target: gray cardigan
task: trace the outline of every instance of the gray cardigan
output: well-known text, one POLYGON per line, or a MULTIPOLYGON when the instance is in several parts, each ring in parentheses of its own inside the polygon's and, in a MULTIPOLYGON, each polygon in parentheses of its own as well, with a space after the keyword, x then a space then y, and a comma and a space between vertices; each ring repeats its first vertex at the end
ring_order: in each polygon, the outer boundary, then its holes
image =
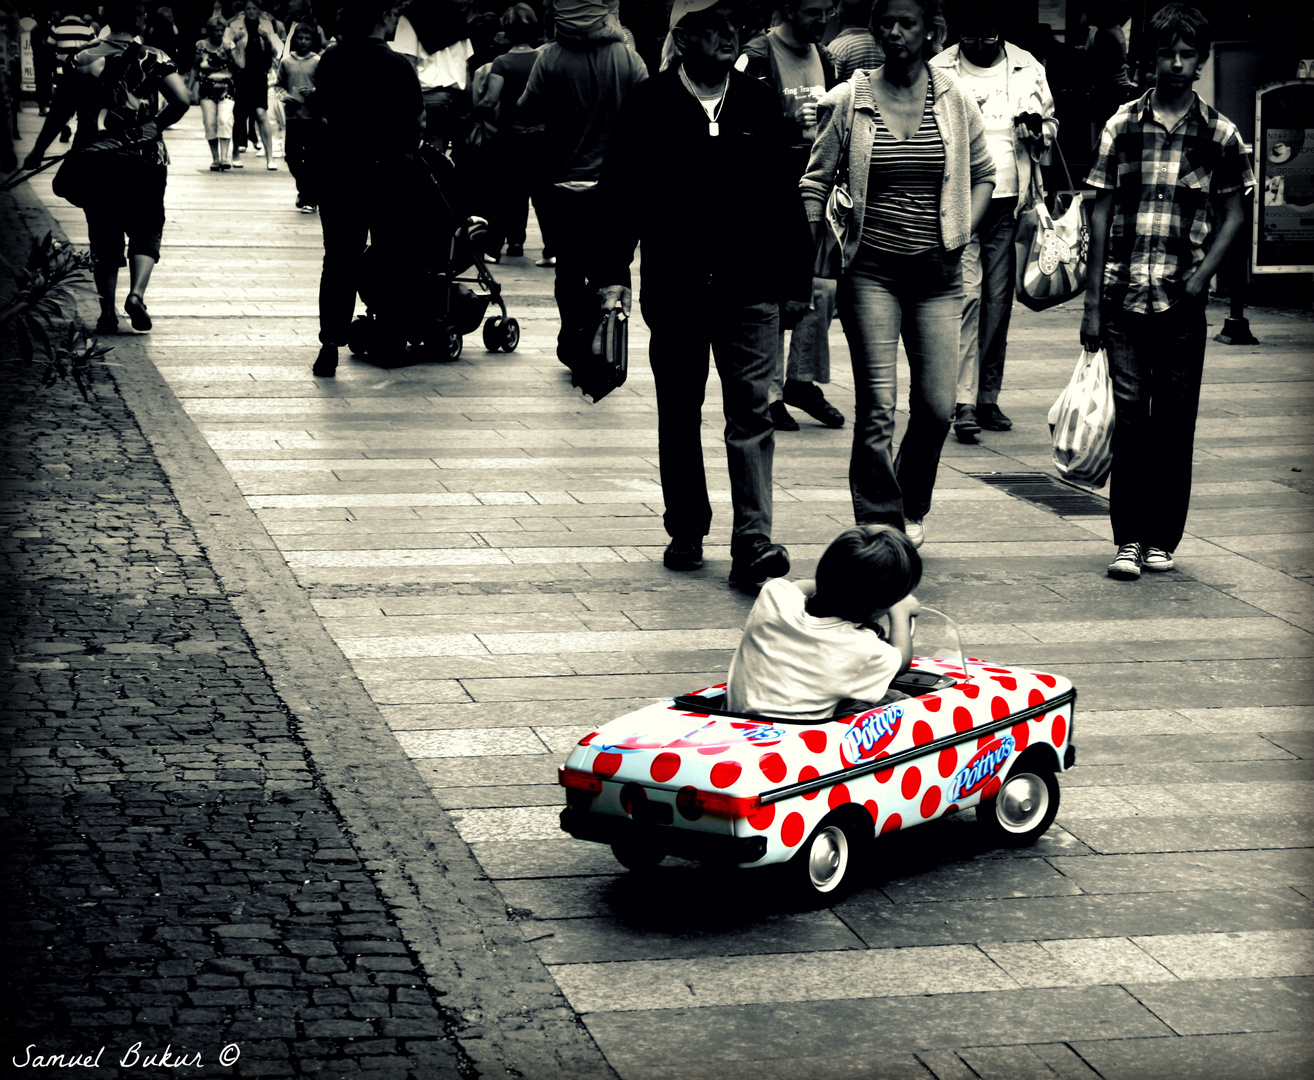
MULTIPOLYGON (((843 254, 843 264, 846 269, 856 256, 861 237, 875 125, 876 107, 867 72, 859 69, 848 82, 833 87, 818 103, 818 129, 807 170, 799 182, 809 222, 820 221, 835 177, 848 114, 850 93, 854 103, 854 127, 850 148, 849 190, 853 201, 852 224, 843 254)), ((985 139, 984 123, 979 108, 947 70, 931 68, 934 116, 945 147, 946 163, 940 200, 941 242, 946 251, 966 246, 971 234, 971 187, 984 182, 994 183, 995 167, 985 139)))

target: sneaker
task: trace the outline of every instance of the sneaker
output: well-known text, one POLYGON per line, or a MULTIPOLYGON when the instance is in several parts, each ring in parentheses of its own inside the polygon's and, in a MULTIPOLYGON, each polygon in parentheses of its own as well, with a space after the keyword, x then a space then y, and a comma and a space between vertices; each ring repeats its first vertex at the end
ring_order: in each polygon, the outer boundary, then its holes
POLYGON ((506 251, 506 256, 512 258, 521 258, 524 254, 523 245, 508 245, 506 251))
POLYGON ((915 549, 919 548, 923 545, 925 537, 925 533, 923 521, 919 520, 906 520, 904 531, 910 541, 915 549))
POLYGON ((484 263, 489 264, 496 265, 500 264, 502 257, 500 253, 485 253, 484 258, 484 263))
POLYGON ((976 406, 976 420, 983 429, 991 431, 1009 431, 1012 427, 1014 422, 1001 411, 996 403, 983 403, 976 406))
POLYGON ((799 426, 787 409, 783 401, 776 401, 769 404, 769 413, 772 424, 777 431, 793 432, 800 430, 799 426))
POLYGON ((663 564, 668 569, 681 572, 699 570, 703 564, 703 550, 701 537, 675 537, 666 547, 663 556, 663 564))
POLYGON ((279 167, 278 163, 270 159, 267 163, 267 171, 279 171, 279 167))
POLYGON ((791 567, 787 551, 782 545, 762 541, 751 550, 747 556, 734 559, 729 576, 730 585, 755 594, 768 579, 787 576, 791 567))
POLYGON ((242 162, 239 156, 234 155, 233 159, 230 164, 231 168, 239 169, 244 167, 242 162))
POLYGON ((787 404, 799 408, 828 428, 837 429, 844 426, 845 418, 841 412, 826 400, 820 387, 816 383, 786 379, 783 390, 783 401, 787 404))
POLYGON ((973 444, 977 442, 976 436, 981 430, 981 425, 978 423, 975 406, 968 404, 959 403, 955 407, 953 426, 955 434, 960 443, 973 444))
POLYGON ((334 377, 338 366, 338 346, 330 344, 323 344, 313 365, 312 370, 313 375, 317 377, 334 377))
POLYGON ((1108 576, 1119 580, 1135 580, 1140 577, 1142 565, 1142 549, 1140 543, 1132 542, 1119 546, 1114 561, 1108 566, 1107 571, 1108 576))
POLYGON ((1164 572, 1174 569, 1174 563, 1172 553, 1160 548, 1147 545, 1144 550, 1142 565, 1145 570, 1153 572, 1164 572))
POLYGON ((541 267, 554 267, 558 264, 555 256, 545 256, 536 262, 536 266, 541 267))

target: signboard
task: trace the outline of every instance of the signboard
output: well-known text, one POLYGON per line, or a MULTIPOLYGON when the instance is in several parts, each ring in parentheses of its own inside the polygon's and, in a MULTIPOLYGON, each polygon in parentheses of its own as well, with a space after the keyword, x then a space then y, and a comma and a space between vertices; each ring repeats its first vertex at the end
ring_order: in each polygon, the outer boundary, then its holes
POLYGON ((37 26, 37 21, 29 16, 25 16, 19 20, 20 35, 19 50, 21 78, 20 89, 22 94, 32 94, 36 88, 36 82, 33 43, 31 39, 32 33, 37 26))
POLYGON ((1254 152, 1256 181, 1252 266, 1253 273, 1314 272, 1314 84, 1309 80, 1295 80, 1262 87, 1257 91, 1254 152))

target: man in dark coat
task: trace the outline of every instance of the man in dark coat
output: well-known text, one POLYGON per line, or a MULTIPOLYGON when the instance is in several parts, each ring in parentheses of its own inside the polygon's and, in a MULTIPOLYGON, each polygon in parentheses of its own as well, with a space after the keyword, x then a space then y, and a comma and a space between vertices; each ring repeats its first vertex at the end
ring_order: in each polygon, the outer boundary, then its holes
POLYGON ((642 314, 651 331, 650 358, 657 395, 660 469, 669 544, 664 553, 664 566, 681 572, 700 568, 711 516, 699 431, 711 350, 721 379, 733 516, 730 583, 751 591, 768 578, 788 574, 788 552, 771 541, 773 431, 767 401, 783 305, 796 314, 808 307, 812 248, 784 118, 776 94, 762 82, 733 70, 739 37, 730 9, 719 0, 675 0, 670 39, 681 60, 631 91, 615 126, 603 167, 600 191, 607 228, 593 254, 590 282, 599 287, 604 311, 630 302, 630 265, 637 245, 642 245, 642 314))

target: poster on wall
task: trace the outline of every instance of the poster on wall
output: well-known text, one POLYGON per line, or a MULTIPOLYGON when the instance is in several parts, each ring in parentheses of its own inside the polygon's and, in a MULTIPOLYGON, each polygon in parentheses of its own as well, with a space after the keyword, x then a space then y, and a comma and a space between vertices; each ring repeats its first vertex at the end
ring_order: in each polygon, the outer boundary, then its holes
POLYGON ((1256 93, 1256 139, 1254 147, 1256 179, 1252 267, 1254 273, 1314 272, 1314 81, 1295 80, 1262 87, 1256 93))

